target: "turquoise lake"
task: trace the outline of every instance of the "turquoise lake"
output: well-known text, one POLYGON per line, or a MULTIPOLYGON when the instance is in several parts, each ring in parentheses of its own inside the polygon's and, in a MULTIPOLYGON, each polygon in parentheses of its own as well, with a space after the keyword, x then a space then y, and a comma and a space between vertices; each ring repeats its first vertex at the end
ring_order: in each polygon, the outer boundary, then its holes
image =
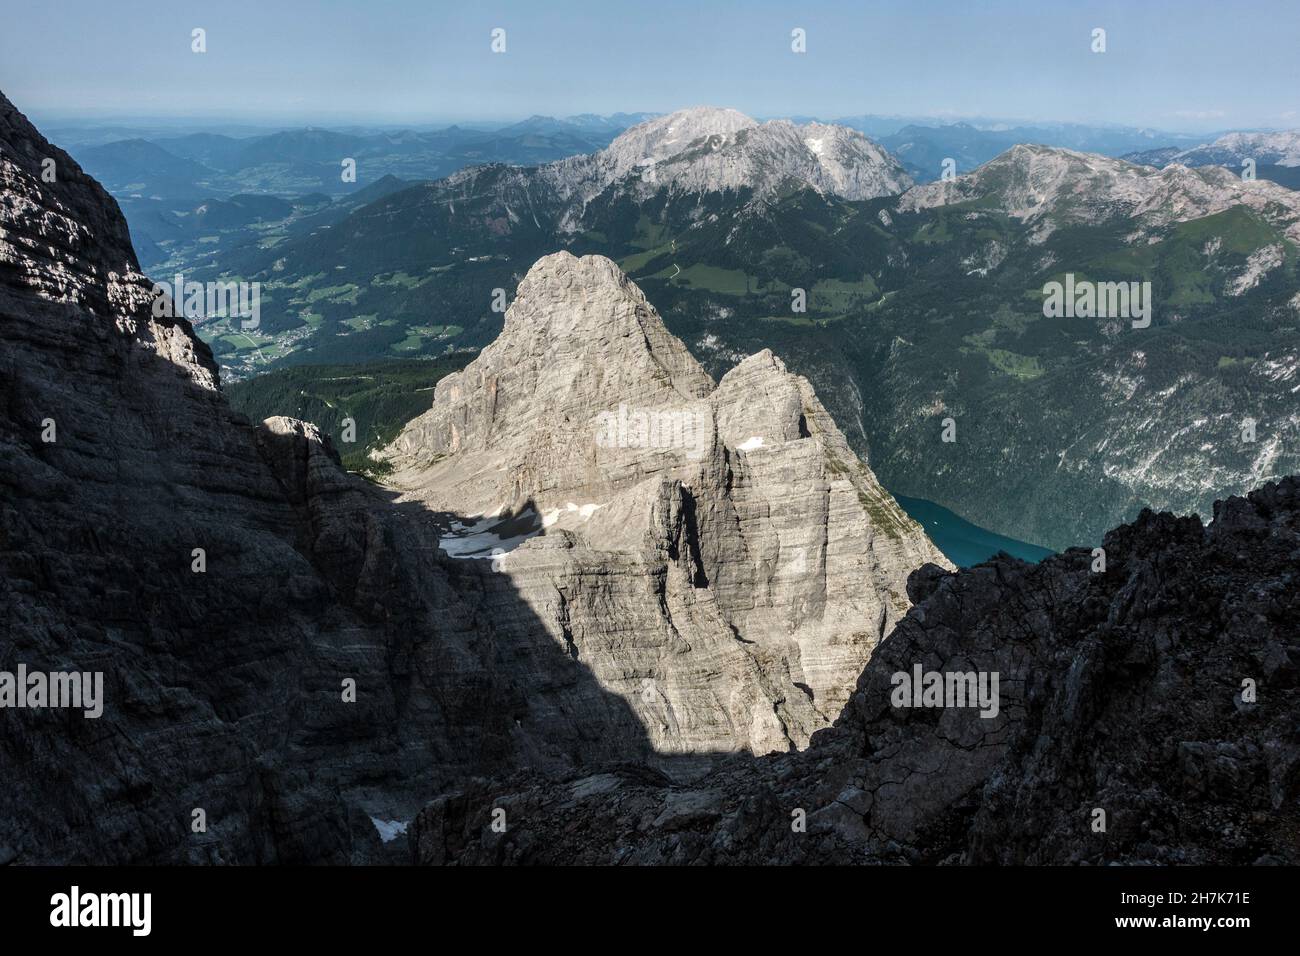
POLYGON ((928 500, 894 495, 895 499, 911 517, 920 523, 937 547, 956 565, 965 567, 980 563, 1000 551, 1025 560, 1036 562, 1054 553, 1049 549, 997 534, 973 524, 948 509, 928 500))

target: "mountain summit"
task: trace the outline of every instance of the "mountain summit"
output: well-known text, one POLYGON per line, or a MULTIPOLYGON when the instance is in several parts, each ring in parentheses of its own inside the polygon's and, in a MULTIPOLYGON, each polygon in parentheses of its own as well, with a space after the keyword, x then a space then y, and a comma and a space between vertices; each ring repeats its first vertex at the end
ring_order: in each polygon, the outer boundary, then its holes
POLYGON ((591 227, 591 216, 629 199, 642 204, 655 195, 706 197, 711 194, 738 193, 753 199, 766 199, 782 191, 804 188, 851 200, 899 194, 913 182, 895 158, 864 135, 846 127, 815 123, 800 125, 781 119, 760 123, 734 110, 698 107, 655 118, 627 129, 599 152, 566 158, 538 167, 474 166, 428 186, 428 201, 441 204, 473 199, 473 211, 503 218, 505 230, 528 224, 569 234, 591 227))
POLYGON ((656 751, 782 750, 801 745, 839 709, 876 642, 907 609, 906 574, 923 563, 948 564, 852 451, 809 385, 766 349, 737 364, 716 386, 630 280, 608 258, 560 253, 538 260, 521 283, 500 335, 471 365, 439 382, 432 409, 409 424, 386 453, 395 467, 390 483, 429 512, 472 516, 447 525, 440 547, 449 555, 488 560, 605 687, 625 697, 648 729, 656 751))
POLYGON ((590 181, 607 186, 636 171, 649 189, 666 185, 685 192, 701 193, 749 189, 762 196, 790 184, 805 185, 847 199, 865 199, 900 193, 913 183, 908 175, 889 153, 860 133, 847 127, 816 123, 799 125, 783 119, 760 123, 734 110, 700 107, 661 116, 626 130, 601 152, 589 157, 576 157, 553 164, 557 171, 578 172, 580 181, 589 181, 582 174, 591 166, 603 172, 590 181))

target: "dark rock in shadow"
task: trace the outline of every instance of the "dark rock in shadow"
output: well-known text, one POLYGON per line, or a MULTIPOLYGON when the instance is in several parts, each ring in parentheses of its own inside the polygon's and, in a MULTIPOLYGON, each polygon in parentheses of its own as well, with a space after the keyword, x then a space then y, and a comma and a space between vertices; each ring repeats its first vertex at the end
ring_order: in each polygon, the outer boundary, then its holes
POLYGON ((685 788, 617 769, 553 780, 527 774, 474 785, 425 807, 409 831, 413 860, 422 863, 620 863, 1205 864, 1300 863, 1300 586, 1300 478, 1289 478, 1217 504, 1213 524, 1148 511, 1105 537, 1106 571, 1094 571, 1092 550, 1077 548, 1033 565, 1002 555, 956 574, 925 566, 911 576, 909 591, 917 604, 877 649, 834 727, 820 732, 805 752, 757 759, 732 756, 719 770, 685 788), (919 668, 943 676, 998 677, 996 707, 900 705, 898 677, 919 668), (493 808, 505 808, 510 828, 498 834, 489 827, 493 808))

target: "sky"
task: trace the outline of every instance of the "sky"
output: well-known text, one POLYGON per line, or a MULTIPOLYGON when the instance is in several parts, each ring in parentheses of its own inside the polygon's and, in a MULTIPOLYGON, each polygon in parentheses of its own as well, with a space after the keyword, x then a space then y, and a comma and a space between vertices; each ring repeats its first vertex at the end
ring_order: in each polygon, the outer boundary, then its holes
POLYGON ((64 0, 42 4, 4 0, 0 38, 0 89, 33 118, 181 118, 313 123, 413 124, 637 111, 666 112, 693 105, 729 106, 758 117, 896 115, 942 118, 987 117, 1143 126, 1186 131, 1300 127, 1300 7, 1298 0, 1123 0, 856 0, 852 2, 545 0, 506 3, 429 0, 219 0, 64 0), (192 30, 205 29, 207 53, 192 52, 192 30), (791 30, 805 30, 806 53, 792 52, 791 30), (492 30, 505 30, 505 53, 492 52, 492 30), (1106 52, 1093 53, 1093 30, 1105 29, 1106 52))

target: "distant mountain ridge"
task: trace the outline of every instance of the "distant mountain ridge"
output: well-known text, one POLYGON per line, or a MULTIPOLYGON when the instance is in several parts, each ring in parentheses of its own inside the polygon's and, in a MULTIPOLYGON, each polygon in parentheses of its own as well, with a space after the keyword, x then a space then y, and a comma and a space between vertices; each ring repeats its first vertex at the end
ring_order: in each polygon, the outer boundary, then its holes
POLYGON ((1173 147, 1129 153, 1122 158, 1131 162, 1163 168, 1172 165, 1199 167, 1214 165, 1226 167, 1238 175, 1270 180, 1291 189, 1300 190, 1300 130, 1271 132, 1235 132, 1226 134, 1210 142, 1183 149, 1173 147))
POLYGON ((1300 195, 1265 181, 1249 181, 1215 166, 1193 170, 1175 163, 1158 172, 1132 163, 1074 151, 1020 144, 968 175, 920 186, 903 196, 897 208, 910 211, 994 198, 999 208, 1021 221, 1041 223, 1045 229, 1073 223, 1095 224, 1114 219, 1132 220, 1135 229, 1147 231, 1216 214, 1238 205, 1253 209, 1283 230, 1288 239, 1300 243, 1300 195))
POLYGON ((1006 125, 975 125, 967 121, 941 125, 913 123, 880 137, 880 142, 896 155, 919 183, 940 179, 951 164, 951 173, 965 174, 1016 145, 1039 145, 1110 156, 1117 156, 1157 145, 1178 150, 1196 142, 1192 135, 1137 128, 1084 126, 1076 124, 1006 125))
POLYGON ((1165 165, 1172 163, 1190 166, 1219 165, 1240 168, 1240 164, 1248 159, 1257 163, 1289 167, 1300 167, 1300 130, 1271 132, 1234 132, 1226 134, 1212 141, 1188 148, 1157 150, 1148 153, 1136 152, 1122 157, 1133 162, 1140 162, 1145 158, 1161 161, 1151 165, 1165 165))
MULTIPOLYGON (((611 256, 662 304, 664 319, 713 375, 721 375, 742 357, 768 347, 810 380, 855 449, 868 455, 888 488, 936 502, 989 529, 1026 542, 1055 546, 1096 537, 1145 506, 1204 510, 1217 498, 1300 468, 1292 438, 1300 427, 1289 390, 1300 367, 1297 194, 1268 181, 1248 181, 1221 167, 1152 169, 1113 158, 1047 146, 1016 146, 968 174, 872 198, 846 199, 811 153, 817 127, 757 122, 720 110, 677 121, 665 116, 604 152, 533 169, 489 165, 391 195, 325 230, 223 260, 227 270, 266 281, 286 299, 263 312, 268 331, 301 327, 298 311, 323 319, 287 361, 329 362, 482 346, 501 330, 492 290, 512 288, 524 264, 557 248, 611 256), (1067 279, 1150 284, 1151 324, 1145 332, 1117 315, 1067 320, 1045 316, 1043 289, 1067 279), (955 444, 938 441, 947 417, 959 425, 955 444), (1258 425, 1258 443, 1239 440, 1247 418, 1258 425), (767 145, 778 144, 780 162, 767 159, 767 145), (710 125, 729 131, 696 136, 710 125)), ((239 338, 216 341, 222 361, 248 370, 261 359, 239 338)), ((896 164, 878 165, 864 146, 862 166, 881 189, 905 189, 896 164)))
POLYGON ((229 245, 266 241, 343 218, 351 209, 385 195, 391 183, 441 178, 467 165, 491 162, 532 165, 599 148, 640 115, 617 114, 610 118, 588 117, 577 123, 541 117, 495 130, 454 127, 428 131, 341 131, 312 127, 241 137, 206 132, 112 141, 73 149, 88 171, 104 182, 121 203, 143 262, 148 266, 186 267, 219 256, 229 245), (253 221, 200 231, 206 224, 187 216, 200 203, 213 207, 256 192, 289 204, 279 220, 256 220, 262 228, 252 229, 253 221), (355 178, 344 177, 344 159, 355 162, 355 178), (319 200, 334 200, 337 205, 326 213, 319 200))
POLYGON ((429 130, 355 131, 310 126, 239 137, 209 132, 138 136, 73 147, 75 154, 115 192, 167 198, 196 195, 196 191, 215 196, 247 190, 254 185, 280 189, 282 198, 295 191, 318 190, 333 194, 351 191, 338 173, 345 157, 358 161, 357 188, 386 174, 415 179, 437 179, 468 163, 496 161, 535 164, 602 147, 628 126, 644 120, 646 114, 615 114, 609 117, 588 116, 562 120, 539 116, 493 129, 455 126, 429 130))

